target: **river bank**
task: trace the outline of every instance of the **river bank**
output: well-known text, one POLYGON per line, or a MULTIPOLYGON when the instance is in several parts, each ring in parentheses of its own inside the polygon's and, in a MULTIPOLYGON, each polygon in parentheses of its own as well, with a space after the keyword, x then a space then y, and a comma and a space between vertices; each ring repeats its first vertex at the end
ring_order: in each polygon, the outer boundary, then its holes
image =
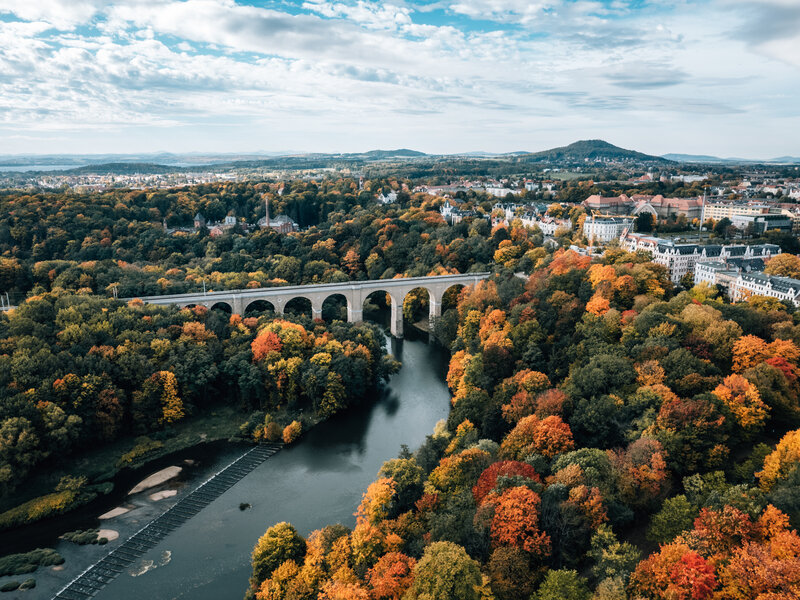
MULTIPOLYGON (((89 450, 71 457, 69 461, 41 470, 27 481, 24 487, 17 493, 4 499, 0 507, 0 512, 9 511, 26 503, 51 493, 63 477, 85 478, 88 483, 96 485, 112 482, 114 488, 72 506, 69 510, 40 519, 35 522, 68 521, 70 514, 84 507, 102 504, 105 496, 116 491, 121 482, 128 482, 168 457, 207 443, 229 440, 239 433, 239 424, 247 419, 248 415, 230 406, 223 406, 216 410, 193 418, 169 430, 145 439, 130 436, 103 447, 89 450), (136 451, 147 446, 147 451, 136 451)), ((2 533, 4 539, 19 538, 21 531, 36 523, 32 521, 12 528, 6 528, 2 533)), ((4 543, 2 551, 7 552, 4 543)))
POLYGON ((275 522, 290 521, 304 536, 322 526, 338 522, 351 527, 355 524, 354 512, 366 487, 371 483, 383 462, 398 455, 402 446, 418 447, 432 430, 436 422, 448 416, 450 396, 444 378, 448 358, 447 351, 416 332, 409 331, 406 340, 391 340, 392 352, 404 365, 373 402, 338 415, 307 432, 299 443, 282 451, 261 465, 142 557, 141 569, 124 573, 96 595, 101 600, 167 599, 216 600, 241 600, 250 574, 250 553, 259 536, 275 522), (240 510, 240 504, 251 505, 247 510, 240 510))
MULTIPOLYGON (((172 534, 131 569, 97 596, 101 598, 232 598, 241 599, 249 573, 249 554, 258 536, 276 520, 290 520, 307 535, 313 528, 338 521, 352 525, 355 507, 383 461, 396 456, 402 445, 417 447, 439 419, 446 418, 449 408, 449 393, 444 382, 448 352, 411 327, 406 340, 391 340, 392 353, 405 364, 373 401, 336 416, 305 432, 297 446, 281 451, 172 534), (190 580, 199 577, 204 580, 193 584, 198 595, 184 595, 180 589, 169 594, 149 585, 169 573, 169 584, 183 580, 178 572, 185 568, 190 580), (201 575, 192 564, 197 561, 211 561, 201 575), (325 505, 310 506, 305 495, 325 505), (226 596, 222 588, 227 586, 236 591, 226 596), (272 511, 288 510, 277 518, 272 511), (139 589, 143 580, 146 590, 139 589)), ((183 497, 202 480, 242 452, 246 445, 203 439, 195 428, 187 428, 180 440, 200 442, 146 462, 146 466, 118 472, 113 493, 71 513, 3 534, 4 550, 7 542, 15 552, 43 546, 55 547, 67 560, 62 566, 38 570, 35 597, 50 597, 65 583, 183 497), (120 538, 105 545, 78 546, 58 539, 66 530, 105 528, 118 532, 120 538), (157 470, 176 465, 183 467, 178 477, 134 496, 126 495, 140 481, 157 470), (97 516, 119 507, 125 508, 109 519, 99 520, 97 516)), ((242 414, 217 416, 228 419, 228 427, 237 430, 242 414)), ((33 597, 30 592, 15 592, 2 597, 22 600, 33 597)))

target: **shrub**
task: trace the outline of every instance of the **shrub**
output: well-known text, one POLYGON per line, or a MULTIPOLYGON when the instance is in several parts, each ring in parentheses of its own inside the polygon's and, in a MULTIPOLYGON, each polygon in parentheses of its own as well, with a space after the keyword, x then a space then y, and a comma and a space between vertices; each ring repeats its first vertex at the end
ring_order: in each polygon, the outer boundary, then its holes
POLYGON ((62 564, 64 560, 62 556, 52 549, 43 549, 39 548, 29 552, 9 555, 0 558, 0 576, 17 575, 34 572, 39 566, 49 566, 62 564))
POLYGON ((31 500, 0 514, 0 530, 26 524, 54 515, 63 513, 73 508, 80 501, 82 489, 71 487, 64 489, 61 483, 57 491, 31 500))
POLYGON ((140 437, 136 439, 136 445, 128 452, 122 455, 117 462, 117 467, 124 467, 133 465, 136 462, 143 457, 163 447, 164 446, 163 442, 151 439, 147 437, 140 437))
POLYGON ((295 420, 285 427, 282 434, 282 438, 285 444, 290 444, 298 439, 302 431, 302 426, 300 422, 295 420))
POLYGON ((99 543, 99 537, 98 539, 99 529, 89 529, 84 531, 80 530, 65 533, 61 537, 65 540, 80 545, 95 544, 99 543))

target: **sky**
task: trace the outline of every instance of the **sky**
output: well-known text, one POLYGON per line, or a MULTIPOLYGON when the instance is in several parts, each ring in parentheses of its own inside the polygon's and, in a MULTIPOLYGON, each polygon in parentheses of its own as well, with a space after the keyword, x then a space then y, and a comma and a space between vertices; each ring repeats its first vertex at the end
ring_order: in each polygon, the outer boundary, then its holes
POLYGON ((537 151, 583 139, 599 139, 648 153, 696 153, 755 158, 800 154, 800 0, 425 0, 413 1, 80 0, 0 0, 0 154, 191 152, 352 152, 403 147, 433 153, 537 151))

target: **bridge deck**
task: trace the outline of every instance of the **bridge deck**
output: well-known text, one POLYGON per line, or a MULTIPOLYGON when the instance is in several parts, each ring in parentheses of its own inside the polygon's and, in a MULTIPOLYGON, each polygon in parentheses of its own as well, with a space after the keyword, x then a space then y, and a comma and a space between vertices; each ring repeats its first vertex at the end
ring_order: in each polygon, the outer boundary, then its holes
MULTIPOLYGON (((171 301, 201 297, 206 300, 236 296, 244 298, 257 297, 274 294, 274 295, 313 293, 334 293, 338 291, 388 287, 404 287, 417 283, 422 284, 447 283, 451 281, 455 284, 484 279, 492 274, 489 272, 389 279, 354 281, 338 283, 314 284, 294 286, 286 286, 210 291, 205 293, 197 292, 137 297, 143 301, 152 303, 160 301, 168 303, 171 301)), ((123 302, 134 298, 122 298, 123 302)))
POLYGON ((171 532, 176 529, 231 487, 281 448, 281 444, 262 444, 251 449, 205 481, 161 515, 155 518, 120 545, 112 550, 103 558, 88 568, 70 582, 54 596, 52 600, 85 600, 94 596, 143 554, 155 546, 171 532))

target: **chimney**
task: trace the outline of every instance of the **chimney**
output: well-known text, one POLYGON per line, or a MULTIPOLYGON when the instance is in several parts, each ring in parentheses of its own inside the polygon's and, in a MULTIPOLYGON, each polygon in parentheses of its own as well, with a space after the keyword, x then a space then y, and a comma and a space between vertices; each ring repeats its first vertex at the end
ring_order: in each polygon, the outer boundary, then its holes
POLYGON ((266 227, 270 227, 270 223, 269 204, 268 196, 265 192, 264 196, 265 200, 266 214, 266 227))

